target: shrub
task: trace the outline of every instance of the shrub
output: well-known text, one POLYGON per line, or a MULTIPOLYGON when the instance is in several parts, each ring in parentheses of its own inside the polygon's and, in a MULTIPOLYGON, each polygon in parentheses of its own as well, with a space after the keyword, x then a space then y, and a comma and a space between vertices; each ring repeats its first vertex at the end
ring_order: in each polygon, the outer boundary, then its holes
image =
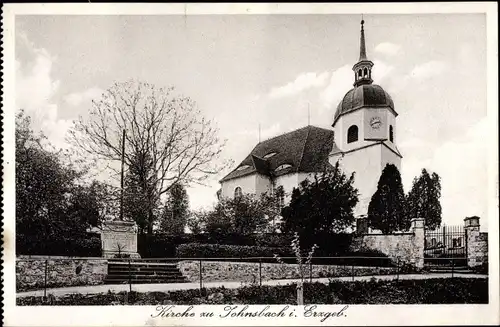
POLYGON ((488 274, 488 262, 483 262, 481 265, 473 267, 472 269, 475 273, 482 274, 488 274))
MULTIPOLYGON (((213 244, 218 244, 240 246, 277 247, 288 247, 292 241, 293 235, 286 234, 268 233, 243 234, 229 233, 219 236, 207 233, 201 234, 188 234, 172 235, 163 234, 142 235, 138 235, 138 253, 144 258, 174 257, 176 252, 176 247, 182 244, 194 243, 213 244)), ((307 238, 302 242, 305 247, 309 248, 315 243, 318 245, 317 256, 344 256, 348 254, 352 238, 352 234, 336 234, 324 233, 308 239, 307 238)))
POLYGON ((146 234, 138 235, 138 252, 142 258, 160 258, 175 257, 176 247, 181 244, 198 242, 205 243, 207 236, 203 234, 181 234, 177 235, 161 234, 154 234, 150 235, 146 234))
POLYGON ((391 267, 395 266, 391 259, 386 255, 378 250, 366 249, 361 249, 357 251, 352 251, 346 252, 337 257, 331 258, 313 258, 313 264, 320 264, 358 266, 381 267, 391 267))
POLYGON ((255 237, 255 241, 252 245, 268 247, 285 247, 289 246, 292 240, 293 236, 294 235, 285 234, 265 233, 263 234, 255 234, 254 239, 255 237))
POLYGON ((38 237, 27 237, 23 235, 16 235, 16 254, 21 255, 41 255, 64 256, 98 257, 102 256, 102 248, 100 236, 94 233, 87 233, 89 234, 74 238, 64 237, 47 239, 42 236, 38 237))
POLYGON ((270 247, 248 246, 228 245, 206 244, 190 243, 192 244, 182 244, 177 247, 176 256, 180 258, 237 258, 260 257, 268 257, 270 262, 275 262, 273 256, 276 254, 284 256, 290 256, 293 254, 286 248, 270 247))
POLYGON ((138 235, 138 253, 144 258, 174 257, 176 254, 176 247, 182 244, 194 243, 213 244, 220 244, 229 245, 279 247, 283 244, 288 245, 289 243, 288 238, 278 234, 250 234, 246 235, 236 234, 224 234, 223 237, 216 237, 211 234, 189 234, 171 235, 163 234, 142 235, 138 235), (286 244, 282 240, 287 240, 286 244))

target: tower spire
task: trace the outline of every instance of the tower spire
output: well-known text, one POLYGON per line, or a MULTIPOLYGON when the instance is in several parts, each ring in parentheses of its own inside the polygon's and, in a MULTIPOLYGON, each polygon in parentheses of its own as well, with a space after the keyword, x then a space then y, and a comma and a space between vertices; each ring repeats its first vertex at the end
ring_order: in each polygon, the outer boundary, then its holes
POLYGON ((373 81, 371 77, 371 71, 373 66, 373 62, 367 59, 366 50, 365 38, 364 25, 365 22, 363 18, 361 21, 360 42, 360 53, 358 62, 352 68, 355 74, 354 86, 360 86, 366 84, 371 84, 373 81))
POLYGON ((359 61, 367 60, 366 51, 365 39, 364 28, 364 21, 362 18, 361 23, 361 27, 360 46, 360 52, 359 61))

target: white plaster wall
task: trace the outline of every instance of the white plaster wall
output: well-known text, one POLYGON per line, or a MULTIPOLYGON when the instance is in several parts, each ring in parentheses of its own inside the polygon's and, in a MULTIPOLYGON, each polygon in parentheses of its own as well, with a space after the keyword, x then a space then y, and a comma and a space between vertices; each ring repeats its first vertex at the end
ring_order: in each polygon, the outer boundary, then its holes
POLYGON ((260 174, 256 174, 255 180, 256 182, 256 195, 259 195, 263 193, 271 193, 272 189, 272 184, 270 179, 266 176, 264 176, 260 174))
POLYGON ((343 151, 347 151, 351 149, 365 145, 370 143, 368 141, 364 141, 363 120, 363 109, 361 109, 345 115, 341 116, 335 125, 334 130, 334 136, 336 145, 343 151), (348 128, 353 125, 358 125, 358 140, 359 141, 347 144, 347 132, 348 128))
POLYGON ((381 164, 382 160, 381 155, 381 149, 382 145, 376 145, 345 154, 342 156, 335 156, 330 158, 330 162, 333 166, 337 160, 340 160, 340 167, 348 176, 353 172, 355 172, 355 177, 354 186, 359 190, 359 201, 354 211, 355 216, 367 214, 369 202, 376 189, 377 185, 382 169, 381 164))
POLYGON ((348 151, 352 149, 368 145, 374 143, 374 141, 364 141, 365 133, 365 120, 369 120, 373 115, 374 113, 381 117, 384 122, 383 127, 386 133, 388 140, 389 138, 389 125, 393 126, 394 137, 395 141, 397 140, 396 119, 395 115, 389 109, 383 108, 367 108, 357 110, 348 114, 341 116, 335 125, 334 129, 335 137, 335 142, 342 151, 348 151), (347 144, 347 129, 353 125, 358 125, 358 140, 359 141, 347 144), (368 111, 371 114, 367 114, 368 111))
MULTIPOLYGON (((382 169, 388 164, 393 164, 397 167, 401 174, 401 158, 392 151, 386 147, 382 145, 381 154, 381 165, 382 169)), ((391 146, 390 142, 385 142, 390 146, 391 146)))
POLYGON ((299 182, 299 174, 295 173, 279 176, 275 179, 275 186, 276 188, 280 186, 282 186, 284 190, 285 194, 285 203, 288 204, 291 198, 291 194, 293 190, 293 188, 297 187, 299 182))
POLYGON ((236 187, 241 187, 243 194, 256 194, 256 178, 257 174, 251 174, 245 176, 233 179, 223 182, 221 186, 222 190, 222 197, 233 198, 236 187))

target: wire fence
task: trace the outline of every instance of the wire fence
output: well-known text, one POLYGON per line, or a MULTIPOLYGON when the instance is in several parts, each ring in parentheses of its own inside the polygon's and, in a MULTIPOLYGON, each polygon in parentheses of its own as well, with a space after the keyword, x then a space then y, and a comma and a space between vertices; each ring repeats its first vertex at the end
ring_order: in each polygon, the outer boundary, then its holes
POLYGON ((244 285, 262 285, 267 284, 323 281, 333 279, 345 281, 368 280, 372 277, 399 281, 402 276, 410 274, 435 273, 452 278, 461 273, 471 273, 462 264, 463 258, 454 257, 444 258, 426 258, 424 269, 415 269, 415 263, 425 258, 417 259, 408 262, 399 258, 377 257, 342 257, 314 257, 307 264, 304 259, 299 265, 295 257, 282 257, 283 264, 278 264, 274 257, 207 258, 166 258, 144 259, 116 258, 111 259, 101 258, 66 258, 48 257, 18 258, 16 264, 16 284, 18 292, 43 289, 45 297, 48 289, 60 287, 76 286, 128 284, 128 290, 132 292, 134 284, 182 284, 191 283, 190 288, 214 287, 238 283, 244 285))

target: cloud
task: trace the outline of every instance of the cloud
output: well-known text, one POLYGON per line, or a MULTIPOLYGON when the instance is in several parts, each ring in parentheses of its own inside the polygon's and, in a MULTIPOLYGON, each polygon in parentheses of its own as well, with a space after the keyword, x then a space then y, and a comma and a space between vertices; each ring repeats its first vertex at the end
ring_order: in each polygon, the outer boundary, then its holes
POLYGON ((69 105, 74 106, 78 106, 85 102, 90 101, 101 96, 103 94, 103 90, 99 88, 94 87, 81 92, 77 92, 71 93, 65 96, 64 99, 69 105))
POLYGON ((352 86, 354 75, 350 65, 345 65, 332 72, 330 80, 326 88, 321 92, 320 97, 323 106, 329 108, 333 105, 337 104, 352 86))
POLYGON ((434 60, 415 66, 409 74, 412 78, 421 80, 425 79, 442 74, 447 70, 448 66, 446 62, 434 60))
POLYGON ((58 107, 53 98, 59 90, 60 81, 52 77, 52 68, 56 58, 43 48, 36 48, 34 44, 30 41, 25 33, 19 32, 17 36, 22 47, 20 51, 26 52, 31 59, 24 62, 16 59, 16 108, 24 110, 32 119, 33 129, 42 131, 48 138, 52 144, 58 148, 65 148, 67 145, 64 140, 64 136, 72 122, 66 120, 58 119, 58 107))
MULTIPOLYGON (((442 192, 441 200, 443 219, 447 224, 463 224, 463 220, 466 216, 477 215, 487 219, 488 199, 488 145, 487 141, 489 128, 487 116, 469 128, 465 133, 432 149, 432 145, 416 140, 408 140, 400 144, 403 153, 408 155, 402 160, 402 176, 406 193, 410 190, 413 177, 418 176, 423 167, 439 174, 441 178, 442 192), (430 154, 426 159, 425 153, 430 154)), ((481 225, 487 229, 487 220, 483 219, 481 225)))
POLYGON ((34 55, 33 61, 24 66, 20 61, 16 61, 16 106, 27 111, 43 111, 44 107, 47 106, 54 95, 58 90, 60 82, 52 79, 51 72, 54 59, 45 49, 31 49, 32 55, 34 55))
POLYGON ((374 65, 372 69, 372 77, 375 81, 377 84, 383 82, 387 77, 391 75, 391 74, 395 68, 394 66, 385 63, 385 62, 378 60, 374 60, 374 65))
MULTIPOLYGON (((276 123, 268 127, 264 128, 260 130, 260 137, 261 141, 264 140, 271 138, 278 135, 282 132, 281 124, 280 123, 276 123)), ((257 142, 259 138, 259 131, 258 129, 255 129, 251 130, 244 130, 239 132, 238 134, 242 136, 250 136, 249 140, 255 139, 257 142)))
POLYGON ((393 43, 388 42, 384 42, 379 44, 375 47, 375 52, 390 56, 394 56, 400 53, 401 49, 401 46, 393 43))
POLYGON ((269 94, 269 97, 274 99, 277 98, 287 97, 301 92, 308 89, 316 87, 321 87, 326 83, 328 76, 328 72, 324 72, 319 74, 314 72, 309 72, 300 74, 294 81, 287 84, 283 86, 279 87, 272 88, 269 94))

